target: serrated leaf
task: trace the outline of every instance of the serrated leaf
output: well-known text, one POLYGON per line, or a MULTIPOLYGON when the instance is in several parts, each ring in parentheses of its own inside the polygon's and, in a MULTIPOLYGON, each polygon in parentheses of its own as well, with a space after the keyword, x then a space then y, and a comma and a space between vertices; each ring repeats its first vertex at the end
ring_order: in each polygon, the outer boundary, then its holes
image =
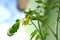
POLYGON ((17 19, 15 24, 8 30, 7 35, 9 36, 13 36, 16 31, 17 33, 18 28, 19 30, 20 21, 21 20, 17 19))
POLYGON ((41 37, 39 35, 38 33, 35 39, 36 40, 41 37))
POLYGON ((31 33, 31 37, 30 40, 32 40, 37 33, 37 30, 35 30, 31 33))

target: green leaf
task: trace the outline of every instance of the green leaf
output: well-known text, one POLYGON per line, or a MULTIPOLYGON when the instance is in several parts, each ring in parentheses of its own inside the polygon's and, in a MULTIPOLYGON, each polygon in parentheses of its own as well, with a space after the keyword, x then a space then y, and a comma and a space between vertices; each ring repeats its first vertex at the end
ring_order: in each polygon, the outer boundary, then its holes
POLYGON ((25 14, 32 15, 33 10, 29 9, 29 11, 24 11, 25 14))
POLYGON ((55 1, 55 3, 54 1, 52 5, 54 5, 58 3, 59 3, 59 1, 55 1))
POLYGON ((34 10, 29 9, 29 11, 24 11, 25 15, 25 18, 30 15, 32 16, 34 14, 34 10))
POLYGON ((32 15, 32 20, 38 20, 43 23, 44 23, 45 20, 48 19, 48 16, 39 16, 38 18, 33 16, 32 15))
POLYGON ((44 38, 45 40, 48 35, 49 35, 46 31, 46 33, 44 33, 44 38))
POLYGON ((59 8, 59 4, 58 6, 59 1, 56 1, 52 3, 53 7, 52 5, 52 9, 57 8, 55 7, 59 8))
POLYGON ((40 8, 42 6, 39 5, 35 8, 40 8))
POLYGON ((42 0, 36 0, 36 2, 40 4, 41 3, 43 3, 42 0))
POLYGON ((8 30, 7 35, 10 36, 14 35, 15 31, 16 33, 19 28, 20 22, 20 21, 21 20, 17 19, 15 24, 8 30))
POLYGON ((59 18, 59 23, 60 21, 60 16, 59 18))
POLYGON ((60 20, 60 17, 59 18, 60 20))
POLYGON ((37 33, 37 30, 35 30, 31 33, 31 37, 30 40, 32 40, 37 33))
POLYGON ((31 19, 33 20, 37 20, 38 19, 34 16, 33 15, 31 19))
POLYGON ((48 16, 39 16, 39 19, 37 20, 40 20, 43 24, 45 20, 48 19, 48 16))
POLYGON ((35 40, 39 40, 37 39, 40 38, 39 34, 38 33, 35 39, 35 40))
POLYGON ((58 5, 55 5, 51 8, 53 9, 57 7, 58 8, 59 8, 58 5))
POLYGON ((42 8, 47 9, 49 8, 49 2, 48 4, 47 2, 43 4, 46 5, 42 8))

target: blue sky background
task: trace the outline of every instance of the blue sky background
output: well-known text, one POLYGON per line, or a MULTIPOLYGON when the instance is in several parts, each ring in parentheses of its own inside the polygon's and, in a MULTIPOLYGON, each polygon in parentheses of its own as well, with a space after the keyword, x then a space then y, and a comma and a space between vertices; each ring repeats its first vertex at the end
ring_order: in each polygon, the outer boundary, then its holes
MULTIPOLYGON (((17 1, 16 0, 0 0, 0 7, 1 9, 0 10, 1 10, 1 12, 3 12, 4 11, 4 13, 0 13, 2 16, 0 16, 0 17, 7 18, 7 19, 4 19, 5 22, 8 22, 10 20, 12 22, 12 20, 18 19, 19 18, 20 19, 20 17, 23 14, 21 11, 18 11, 18 9, 17 9, 17 1), (3 17, 3 14, 5 17, 3 17), (14 19, 15 16, 15 19, 14 19), (9 12, 7 13, 7 12, 9 12), (9 16, 8 15, 9 15, 9 16), (7 16, 8 16, 8 17, 7 16), (8 18, 9 18, 9 19, 8 18)), ((1 22, 3 21, 3 20, 1 22)))
POLYGON ((0 0, 0 40, 29 40, 29 38, 28 34, 24 32, 24 29, 21 24, 20 26, 21 26, 18 31, 15 35, 11 37, 7 36, 7 31, 14 23, 16 19, 22 19, 24 16, 23 12, 18 10, 17 7, 17 0, 0 0))

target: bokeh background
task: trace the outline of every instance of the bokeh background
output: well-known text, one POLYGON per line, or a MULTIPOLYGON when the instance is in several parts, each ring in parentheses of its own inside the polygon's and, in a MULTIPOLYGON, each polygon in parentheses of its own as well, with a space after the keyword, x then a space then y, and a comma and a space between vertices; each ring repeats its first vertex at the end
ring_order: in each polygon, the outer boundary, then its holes
MULTIPOLYGON (((0 40, 29 40, 31 32, 34 31, 35 28, 32 25, 30 26, 28 25, 26 27, 24 27, 21 24, 20 27, 17 33, 15 33, 15 35, 11 37, 7 36, 7 30, 14 24, 16 19, 22 19, 24 17, 24 13, 22 11, 18 11, 18 9, 16 7, 17 7, 17 0, 0 0, 0 40)), ((51 18, 50 18, 51 20, 49 20, 49 24, 50 22, 55 22, 56 21, 57 14, 55 12, 52 11, 57 10, 57 9, 51 10, 51 12, 49 13, 51 15, 51 18)), ((35 9, 36 6, 38 5, 35 3, 35 0, 29 0, 29 2, 26 10, 28 10, 30 7, 31 9, 35 9)), ((49 31, 50 35, 47 37, 47 40, 55 40, 55 38, 52 33, 49 31)), ((54 24, 55 27, 52 26, 52 29, 55 31, 56 24, 54 24)), ((60 25, 59 25, 59 38, 60 38, 60 25)), ((34 39, 33 39, 34 40, 34 39)), ((59 40, 60 40, 60 39, 59 40)))

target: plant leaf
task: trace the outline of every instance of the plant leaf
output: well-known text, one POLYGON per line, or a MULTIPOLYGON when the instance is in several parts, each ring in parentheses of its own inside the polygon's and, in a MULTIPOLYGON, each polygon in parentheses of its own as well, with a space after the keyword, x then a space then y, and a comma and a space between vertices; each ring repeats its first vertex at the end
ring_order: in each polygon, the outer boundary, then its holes
POLYGON ((44 39, 46 39, 46 37, 50 34, 46 33, 44 35, 44 39))
POLYGON ((39 19, 37 20, 40 20, 43 24, 45 20, 48 19, 48 16, 39 16, 39 19))
POLYGON ((37 3, 43 3, 42 0, 36 0, 37 3))
POLYGON ((59 3, 59 1, 55 1, 55 3, 54 1, 52 5, 54 5, 58 3, 59 3))
POLYGON ((31 37, 30 40, 32 40, 35 35, 37 34, 37 30, 35 30, 31 33, 31 37))
POLYGON ((39 35, 38 33, 35 39, 36 40, 41 37, 39 35))
POLYGON ((7 35, 10 36, 14 35, 15 31, 16 33, 19 28, 20 22, 20 21, 21 20, 17 19, 15 24, 8 30, 7 35))
POLYGON ((32 15, 32 20, 38 20, 43 23, 44 23, 44 20, 48 19, 48 16, 39 16, 38 18, 33 16, 32 15))
POLYGON ((59 23, 60 21, 60 16, 59 18, 59 23))
POLYGON ((33 10, 29 9, 29 11, 24 11, 25 14, 32 15, 33 10))
POLYGON ((53 9, 57 7, 58 8, 60 8, 56 5, 55 5, 51 8, 53 9))

